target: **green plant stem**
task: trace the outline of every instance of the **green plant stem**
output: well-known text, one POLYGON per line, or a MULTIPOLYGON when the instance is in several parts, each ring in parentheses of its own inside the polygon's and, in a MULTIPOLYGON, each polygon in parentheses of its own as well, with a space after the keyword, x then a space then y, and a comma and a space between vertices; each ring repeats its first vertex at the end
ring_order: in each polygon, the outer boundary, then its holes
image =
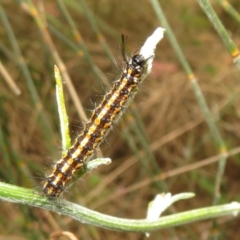
POLYGON ((207 104, 203 94, 195 76, 182 51, 168 22, 161 8, 160 3, 156 0, 152 0, 150 1, 157 16, 160 21, 163 25, 166 30, 166 33, 179 59, 179 60, 183 67, 191 83, 192 88, 194 92, 199 105, 202 112, 210 130, 211 135, 213 138, 220 154, 222 154, 221 160, 219 162, 218 166, 218 170, 216 174, 215 185, 215 190, 213 196, 213 204, 216 204, 218 202, 220 195, 220 186, 221 180, 223 176, 224 170, 225 168, 227 155, 225 154, 227 150, 226 146, 216 125, 213 117, 207 104))
POLYGON ((51 146, 50 141, 52 144, 53 140, 53 134, 51 126, 49 120, 43 110, 43 107, 32 77, 25 61, 15 35, 5 12, 0 2, 0 18, 6 31, 13 50, 15 55, 14 58, 17 59, 17 63, 22 72, 32 101, 35 108, 39 115, 39 118, 46 145, 49 151, 53 150, 48 146, 51 146))
POLYGON ((103 82, 105 86, 109 84, 100 77, 104 75, 101 71, 96 65, 93 61, 85 44, 83 40, 83 38, 76 25, 74 21, 68 11, 65 5, 63 0, 57 0, 59 7, 64 16, 67 21, 70 28, 73 36, 77 44, 78 51, 78 55, 84 57, 86 61, 87 61, 93 73, 95 78, 102 87, 103 82))
MULTIPOLYGON (((119 33, 118 29, 115 28, 110 25, 106 22, 100 17, 97 16, 99 15, 94 14, 94 18, 97 23, 99 27, 103 32, 108 34, 112 38, 116 40, 116 41, 119 40, 119 33)), ((64 1, 66 5, 67 6, 76 13, 79 14, 84 14, 84 13, 82 8, 77 1, 73 1, 65 0, 64 1)))
POLYGON ((225 11, 229 13, 229 15, 233 17, 233 19, 235 19, 239 24, 240 22, 240 16, 239 12, 235 10, 235 8, 228 2, 230 1, 224 0, 217 0, 217 1, 225 10, 225 11))
POLYGON ((59 68, 61 72, 62 78, 63 78, 70 93, 70 95, 76 107, 76 109, 80 117, 83 121, 87 121, 87 118, 84 109, 76 91, 73 85, 70 77, 67 71, 67 69, 57 50, 57 49, 52 39, 50 33, 49 35, 47 24, 31 0, 29 0, 26 2, 21 1, 21 2, 24 6, 24 10, 26 11, 32 16, 36 23, 41 33, 46 45, 51 53, 54 60, 59 68))
MULTIPOLYGON (((222 23, 216 14, 208 0, 198 0, 199 4, 202 8, 205 13, 206 14, 218 33, 220 37, 223 41, 225 45, 230 53, 234 61, 237 65, 240 70, 240 56, 238 48, 230 37, 222 23)), ((223 176, 226 163, 226 158, 224 158, 224 154, 223 156, 219 162, 218 167, 218 171, 215 180, 215 188, 214 193, 215 191, 215 197, 213 200, 213 204, 217 203, 220 196, 220 192, 219 190, 221 182, 221 180, 223 176)))
POLYGON ((216 14, 208 0, 198 0, 199 4, 202 8, 205 13, 215 28, 218 33, 220 37, 223 41, 225 45, 230 53, 234 61, 237 65, 240 70, 240 55, 239 50, 234 42, 230 37, 222 23, 216 14))
POLYGON ((94 18, 85 1, 86 0, 78 0, 78 1, 80 5, 83 10, 83 12, 88 20, 94 32, 95 33, 98 40, 102 46, 107 55, 111 61, 111 62, 115 62, 112 51, 111 51, 106 42, 104 37, 99 28, 94 18))
POLYGON ((65 105, 64 94, 63 90, 62 79, 58 68, 55 64, 54 69, 54 71, 56 83, 56 95, 58 110, 59 117, 60 123, 61 132, 62 144, 62 148, 63 150, 68 149, 71 145, 71 141, 69 131, 69 126, 68 117, 65 105))
POLYGON ((49 200, 45 197, 37 194, 32 190, 4 183, 0 183, 0 199, 16 203, 24 204, 52 211, 75 219, 83 223, 95 225, 96 226, 113 230, 123 231, 138 232, 154 231, 155 230, 188 224, 196 221, 215 218, 232 214, 237 214, 240 210, 240 204, 236 202, 228 204, 188 211, 181 213, 171 215, 166 217, 162 217, 155 221, 141 220, 132 220, 114 217, 99 213, 76 204, 63 200, 58 199, 54 200, 49 200))

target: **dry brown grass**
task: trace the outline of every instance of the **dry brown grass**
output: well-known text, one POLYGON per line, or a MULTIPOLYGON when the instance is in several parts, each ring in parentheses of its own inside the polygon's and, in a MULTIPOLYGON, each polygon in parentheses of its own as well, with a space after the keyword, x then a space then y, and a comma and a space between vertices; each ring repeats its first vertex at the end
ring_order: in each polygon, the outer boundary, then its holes
MULTIPOLYGON (((130 148, 123 136, 123 131, 129 130, 139 152, 142 150, 141 140, 136 137, 131 127, 136 121, 128 110, 123 119, 110 134, 102 148, 103 155, 112 159, 113 163, 109 166, 100 168, 88 174, 71 187, 64 197, 106 214, 127 218, 145 218, 148 203, 160 191, 159 182, 143 185, 125 194, 127 189, 148 179, 160 172, 165 174, 181 167, 181 172, 163 180, 171 193, 188 192, 197 193, 195 198, 177 203, 168 213, 178 212, 211 205, 217 163, 192 170, 189 166, 194 163, 199 162, 218 153, 186 76, 178 62, 176 56, 166 37, 158 46, 153 72, 142 85, 134 104, 141 117, 150 148, 159 169, 156 170, 146 157, 142 157, 142 162, 130 148), (147 171, 143 162, 147 163, 150 172, 147 171)), ((54 160, 60 157, 61 144, 56 106, 53 73, 54 62, 33 20, 20 6, 9 1, 3 1, 3 6, 16 36, 40 97, 53 132, 49 139, 44 138, 38 119, 38 109, 33 107, 25 81, 19 68, 13 60, 6 56, 1 48, 1 60, 23 93, 20 97, 16 97, 2 80, 0 91, 1 130, 8 144, 10 158, 9 163, 4 154, 0 155, 1 170, 0 175, 2 181, 26 187, 37 187, 40 182, 38 178, 35 186, 29 178, 23 168, 27 167, 33 177, 43 176, 48 165, 49 159, 54 160), (26 165, 21 167, 16 163, 20 161, 26 165)), ((239 74, 223 44, 195 1, 166 1, 163 5, 165 13, 188 61, 194 70, 210 109, 216 118, 217 125, 230 151, 239 146, 240 126, 239 74)), ((4 202, 1 207, 0 239, 47 239, 51 233, 59 230, 72 232, 80 239, 128 239, 135 240, 144 238, 143 234, 114 232, 81 224, 64 216, 60 216, 37 209, 30 209, 26 206, 19 206, 4 202)), ((108 24, 117 34, 112 35, 102 31, 117 60, 121 59, 119 47, 121 32, 129 36, 128 49, 132 52, 136 50, 146 38, 159 24, 148 1, 89 1, 88 5, 93 13, 108 24)), ((98 85, 93 76, 87 63, 68 48, 57 38, 53 37, 59 53, 65 64, 81 101, 86 110, 94 108, 92 102, 98 104, 107 87, 98 85)), ((85 17, 80 13, 70 10, 94 61, 106 75, 110 84, 114 79, 107 76, 115 76, 113 66, 104 53, 85 17)), ((206 239, 213 233, 210 220, 175 229, 159 231, 152 234, 150 239, 206 239)), ((222 189, 222 204, 239 199, 239 185, 240 163, 239 154, 228 158, 222 189)), ((222 234, 222 239, 238 239, 239 231, 239 218, 224 218, 217 221, 219 225, 216 233, 222 234)), ((66 104, 73 137, 80 131, 82 125, 68 92, 66 90, 66 104)), ((46 13, 60 21, 62 32, 70 38, 69 29, 55 2, 50 0, 45 6, 46 13)), ((217 11, 239 46, 239 26, 216 5, 217 11)), ((1 44, 11 49, 5 30, 1 29, 1 44)), ((90 116, 90 111, 85 112, 90 116)))

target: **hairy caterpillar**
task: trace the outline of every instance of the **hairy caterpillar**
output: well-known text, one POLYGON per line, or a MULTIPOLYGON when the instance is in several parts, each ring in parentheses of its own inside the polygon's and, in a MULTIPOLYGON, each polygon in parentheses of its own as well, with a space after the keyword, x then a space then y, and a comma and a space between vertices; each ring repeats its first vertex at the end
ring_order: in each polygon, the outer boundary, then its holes
POLYGON ((152 62, 154 57, 154 51, 157 44, 163 37, 164 29, 159 27, 155 31, 146 41, 142 48, 140 49, 139 53, 135 54, 129 59, 126 57, 124 44, 126 43, 123 35, 122 38, 122 53, 125 63, 125 67, 119 79, 115 81, 112 88, 104 97, 102 101, 94 111, 89 121, 85 125, 83 130, 79 136, 75 140, 74 144, 68 149, 60 160, 54 165, 52 173, 45 180, 43 187, 43 193, 50 198, 59 196, 68 182, 72 179, 75 173, 78 169, 82 168, 84 163, 92 156, 96 149, 102 142, 111 126, 115 123, 123 111, 128 105, 130 100, 134 97, 138 86, 150 71, 152 66, 152 62))

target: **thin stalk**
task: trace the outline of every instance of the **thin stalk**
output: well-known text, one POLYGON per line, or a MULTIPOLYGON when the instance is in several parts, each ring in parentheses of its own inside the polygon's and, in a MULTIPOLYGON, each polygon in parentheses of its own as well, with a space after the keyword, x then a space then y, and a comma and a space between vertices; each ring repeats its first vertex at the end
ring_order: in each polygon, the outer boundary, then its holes
POLYGON ((238 11, 228 2, 230 1, 224 0, 217 0, 218 3, 223 7, 225 11, 229 13, 229 15, 239 23, 240 23, 240 15, 238 11))
MULTIPOLYGON (((100 29, 109 35, 116 40, 120 39, 119 38, 119 31, 100 18, 96 15, 94 15, 94 18, 96 22, 97 22, 100 29)), ((71 8, 71 9, 79 14, 79 13, 84 14, 83 10, 80 5, 79 5, 77 1, 74 1, 64 0, 65 4, 71 8)))
POLYGON ((84 42, 83 38, 81 34, 71 16, 66 8, 63 0, 57 0, 59 7, 68 23, 69 26, 71 30, 73 36, 78 46, 78 55, 84 57, 86 61, 87 61, 94 75, 94 76, 100 85, 102 85, 104 81, 104 86, 109 84, 100 77, 101 76, 103 76, 103 74, 93 61, 84 42))
POLYGON ((160 5, 159 1, 155 0, 150 1, 157 16, 159 20, 167 30, 166 33, 179 59, 179 60, 183 67, 191 83, 192 88, 194 92, 199 105, 202 112, 209 128, 212 137, 215 143, 220 154, 222 154, 221 161, 219 161, 218 168, 216 175, 215 186, 215 190, 213 196, 213 204, 216 204, 218 202, 220 195, 220 185, 223 174, 225 168, 226 160, 226 154, 227 149, 224 141, 216 125, 213 117, 207 104, 203 94, 195 76, 182 51, 172 30, 164 14, 160 5))
POLYGON ((67 71, 67 69, 59 54, 51 37, 48 31, 47 23, 45 21, 40 15, 38 10, 33 4, 31 0, 29 0, 27 4, 25 3, 27 2, 21 2, 24 10, 32 16, 36 23, 42 35, 44 40, 50 51, 53 58, 60 70, 62 76, 67 86, 73 101, 76 107, 76 109, 80 117, 83 121, 87 121, 87 118, 83 107, 76 91, 73 85, 70 77, 67 71))
MULTIPOLYGON (((134 113, 134 118, 130 117, 124 119, 126 119, 126 123, 125 125, 129 126, 133 129, 134 133, 133 136, 138 136, 138 140, 144 148, 140 148, 146 153, 143 157, 140 153, 139 148, 137 148, 136 143, 134 143, 135 147, 135 157, 136 155, 143 166, 145 171, 151 179, 155 176, 153 175, 159 174, 159 167, 156 162, 155 158, 150 148, 150 146, 147 140, 147 138, 144 132, 144 129, 140 126, 135 127, 132 125, 138 125, 140 121, 138 114, 135 114, 136 112, 133 105, 132 110, 133 115, 134 113), (150 164, 151 165, 153 166, 151 168, 150 164)), ((167 189, 167 185, 163 182, 158 182, 154 183, 154 185, 158 190, 160 192, 164 192, 168 191, 167 189)), ((124 137, 128 143, 130 141, 128 136, 124 134, 124 137)), ((127 127, 124 127, 125 130, 127 127)), ((126 133, 125 131, 123 132, 126 133)))
MULTIPOLYGON (((141 137, 137 139, 141 140, 140 141, 146 154, 146 158, 150 161, 153 167, 153 173, 159 173, 159 167, 153 153, 150 148, 150 147, 145 130, 143 123, 136 107, 136 104, 133 103, 131 106, 132 106, 131 111, 133 116, 136 121, 136 124, 139 126, 136 128, 134 128, 136 136, 137 135, 141 137)), ((164 183, 162 186, 162 187, 166 192, 167 188, 164 183)))
POLYGON ((106 42, 104 37, 99 28, 94 18, 85 1, 86 0, 78 0, 78 1, 80 5, 83 10, 83 12, 88 20, 94 32, 95 33, 98 40, 102 46, 107 55, 111 61, 112 62, 114 62, 115 61, 113 55, 112 51, 111 51, 106 42))
MULTIPOLYGON (((6 134, 2 125, 1 123, 0 125, 0 148, 2 156, 3 161, 2 163, 5 167, 0 170, 2 176, 4 176, 3 179, 5 179, 9 181, 15 181, 15 177, 16 177, 13 173, 12 167, 11 164, 11 159, 9 151, 9 145, 5 135, 7 135, 6 134)), ((1 113, 2 114, 3 114, 2 110, 1 113)))
POLYGON ((4 66, 0 60, 0 72, 3 77, 4 78, 6 82, 14 93, 17 95, 20 95, 21 93, 21 91, 10 75, 7 70, 4 66))
MULTIPOLYGON (((236 45, 232 39, 227 32, 227 31, 215 12, 210 3, 208 0, 198 0, 199 4, 215 28, 223 42, 230 53, 233 59, 233 60, 237 65, 240 71, 240 55, 238 47, 236 45)), ((215 196, 216 196, 213 201, 213 205, 217 203, 220 196, 220 188, 221 180, 223 176, 225 168, 226 163, 226 159, 223 158, 221 162, 220 160, 218 166, 218 171, 215 180, 215 196)))
POLYGON ((37 111, 38 111, 40 119, 40 122, 44 136, 44 137, 46 145, 50 152, 52 148, 50 148, 51 144, 48 142, 52 142, 53 136, 52 129, 50 125, 49 121, 45 114, 43 110, 43 107, 35 86, 32 78, 26 63, 22 54, 15 35, 12 29, 4 10, 1 4, 0 5, 0 17, 3 23, 5 29, 7 33, 16 58, 20 69, 21 69, 23 75, 26 82, 27 86, 29 92, 34 106, 37 111))
POLYGON ((58 68, 55 64, 54 69, 56 84, 56 94, 58 110, 59 117, 60 123, 61 132, 62 144, 62 150, 68 149, 71 145, 71 141, 69 131, 69 127, 68 116, 66 110, 64 96, 62 81, 62 79, 58 68))
POLYGON ((238 48, 232 39, 227 32, 227 31, 222 23, 216 14, 209 1, 207 0, 198 0, 199 4, 202 8, 205 13, 215 28, 220 37, 224 43, 226 47, 230 53, 233 59, 233 60, 237 65, 240 71, 240 53, 238 48))

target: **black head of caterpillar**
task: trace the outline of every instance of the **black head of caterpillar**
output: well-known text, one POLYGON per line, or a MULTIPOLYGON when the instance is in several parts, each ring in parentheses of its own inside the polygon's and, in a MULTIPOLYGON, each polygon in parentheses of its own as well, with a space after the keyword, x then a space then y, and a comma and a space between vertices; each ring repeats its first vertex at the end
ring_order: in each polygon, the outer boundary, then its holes
POLYGON ((127 70, 128 69, 132 69, 131 76, 135 78, 135 82, 142 79, 140 79, 143 73, 145 73, 146 65, 147 61, 152 57, 146 58, 148 59, 144 58, 141 54, 135 54, 129 59, 128 59, 125 46, 126 46, 126 41, 127 37, 122 34, 121 36, 122 40, 121 50, 123 59, 126 65, 125 73, 127 70))
POLYGON ((128 64, 128 68, 131 68, 133 72, 132 71, 132 76, 136 79, 140 80, 140 78, 145 71, 146 67, 146 63, 148 59, 146 60, 143 56, 139 54, 135 54, 129 61, 128 64))
POLYGON ((85 162, 92 156, 96 149, 102 142, 108 131, 113 124, 119 117, 127 104, 126 104, 133 94, 136 88, 142 79, 142 75, 145 74, 148 59, 146 59, 140 54, 134 54, 131 58, 127 58, 125 50, 125 39, 122 35, 122 52, 123 58, 126 64, 121 76, 113 85, 112 89, 105 95, 102 101, 94 111, 89 121, 86 123, 82 132, 76 139, 73 145, 67 150, 62 158, 58 161, 56 163, 51 174, 46 179, 43 186, 43 194, 49 198, 53 198, 58 196, 63 192, 66 185, 73 177, 76 171, 82 168, 85 162))

